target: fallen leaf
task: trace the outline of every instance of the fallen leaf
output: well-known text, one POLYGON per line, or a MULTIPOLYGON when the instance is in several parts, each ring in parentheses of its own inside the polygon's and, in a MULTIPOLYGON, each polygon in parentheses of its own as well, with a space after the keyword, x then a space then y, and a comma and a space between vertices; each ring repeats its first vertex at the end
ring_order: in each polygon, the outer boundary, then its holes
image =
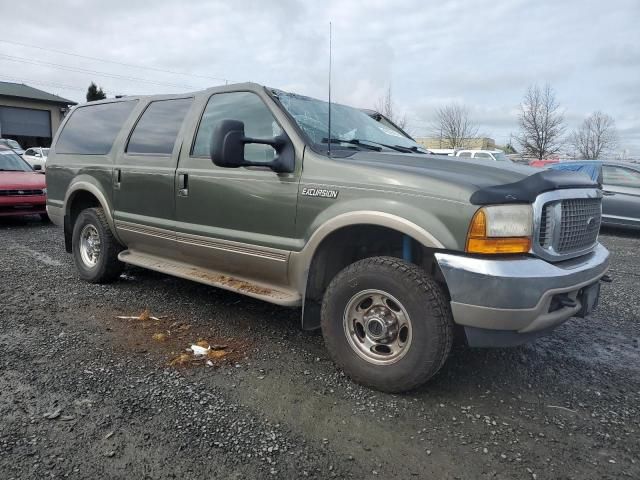
POLYGON ((207 341, 203 340, 199 340, 194 344, 201 347, 207 349, 209 348, 209 344, 207 341))
POLYGON ((228 354, 230 352, 228 352, 224 350, 209 350, 208 355, 209 358, 218 359, 222 358, 228 354))
POLYGON ((192 357, 192 356, 186 353, 184 353, 179 355, 170 361, 169 364, 170 366, 181 365, 182 365, 191 361, 192 357))
POLYGON ((150 313, 148 309, 146 309, 139 315, 138 319, 142 321, 147 321, 151 319, 150 313))
POLYGON ((155 333, 152 335, 152 339, 155 341, 162 342, 166 340, 168 336, 166 333, 164 333, 158 332, 160 333, 155 333))

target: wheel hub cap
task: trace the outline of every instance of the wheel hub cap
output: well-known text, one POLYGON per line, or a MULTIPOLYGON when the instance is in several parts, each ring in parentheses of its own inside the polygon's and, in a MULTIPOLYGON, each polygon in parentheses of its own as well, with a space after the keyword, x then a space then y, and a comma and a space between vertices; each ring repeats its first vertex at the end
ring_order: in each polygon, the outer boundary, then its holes
POLYGON ((100 255, 101 240, 97 229, 94 225, 88 224, 82 230, 80 234, 80 246, 79 244, 80 255, 83 262, 87 267, 94 267, 98 262, 100 255))
POLYGON ((362 358, 371 363, 378 364, 388 364, 396 362, 406 354, 411 341, 412 334, 411 323, 407 311, 397 299, 386 292, 379 290, 367 290, 358 293, 351 298, 346 307, 343 320, 345 333, 352 349, 362 358))

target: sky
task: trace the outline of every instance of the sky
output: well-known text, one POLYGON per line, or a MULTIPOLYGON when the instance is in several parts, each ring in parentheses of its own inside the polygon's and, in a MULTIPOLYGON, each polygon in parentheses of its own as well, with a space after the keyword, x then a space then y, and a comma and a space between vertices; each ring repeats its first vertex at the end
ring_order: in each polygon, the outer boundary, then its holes
POLYGON ((454 101, 466 105, 482 133, 503 144, 518 133, 517 115, 522 97, 529 84, 551 84, 566 118, 567 133, 578 126, 590 113, 600 110, 614 117, 618 132, 618 150, 627 150, 631 156, 640 157, 640 0, 472 0, 462 1, 424 0, 308 1, 284 0, 128 1, 0 0, 0 10, 12 18, 5 17, 0 32, 0 80, 25 83, 75 101, 83 101, 89 82, 96 81, 109 96, 193 91, 229 82, 250 81, 327 100, 329 55, 328 22, 332 21, 332 101, 372 109, 390 86, 397 112, 406 115, 410 132, 415 136, 429 136, 436 108, 454 101))

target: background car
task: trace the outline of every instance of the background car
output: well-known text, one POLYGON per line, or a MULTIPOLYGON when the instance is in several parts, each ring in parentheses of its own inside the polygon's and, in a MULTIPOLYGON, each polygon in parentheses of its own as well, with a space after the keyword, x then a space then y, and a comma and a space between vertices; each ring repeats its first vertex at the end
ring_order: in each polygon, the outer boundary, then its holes
POLYGON ((499 150, 460 150, 456 152, 455 156, 465 158, 471 158, 475 159, 508 162, 512 161, 505 155, 503 151, 499 150))
POLYGON ((46 209, 46 189, 45 176, 36 173, 32 167, 10 148, 0 145, 0 217, 8 216, 39 215, 44 220, 48 220, 46 209))
POLYGON ((33 167, 36 165, 40 165, 44 173, 46 166, 46 162, 49 152, 49 148, 37 147, 33 147, 27 149, 22 156, 23 159, 33 167))
POLYGON ((603 191, 602 214, 602 225, 640 228, 640 164, 625 162, 585 160, 587 161, 573 161, 551 164, 547 168, 562 170, 581 171, 600 183, 603 191))
POLYGON ((18 155, 22 155, 25 151, 18 142, 12 139, 2 138, 0 138, 0 145, 5 146, 11 149, 17 153, 18 155))

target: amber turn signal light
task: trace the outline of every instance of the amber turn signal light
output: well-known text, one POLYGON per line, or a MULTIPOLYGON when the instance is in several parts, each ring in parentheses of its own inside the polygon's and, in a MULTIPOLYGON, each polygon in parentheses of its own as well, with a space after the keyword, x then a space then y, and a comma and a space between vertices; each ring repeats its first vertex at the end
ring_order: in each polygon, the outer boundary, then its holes
POLYGON ((525 253, 529 252, 531 245, 531 241, 530 237, 491 237, 487 236, 487 216, 484 209, 479 209, 475 214, 470 225, 466 245, 466 250, 468 253, 487 254, 502 254, 525 253))

